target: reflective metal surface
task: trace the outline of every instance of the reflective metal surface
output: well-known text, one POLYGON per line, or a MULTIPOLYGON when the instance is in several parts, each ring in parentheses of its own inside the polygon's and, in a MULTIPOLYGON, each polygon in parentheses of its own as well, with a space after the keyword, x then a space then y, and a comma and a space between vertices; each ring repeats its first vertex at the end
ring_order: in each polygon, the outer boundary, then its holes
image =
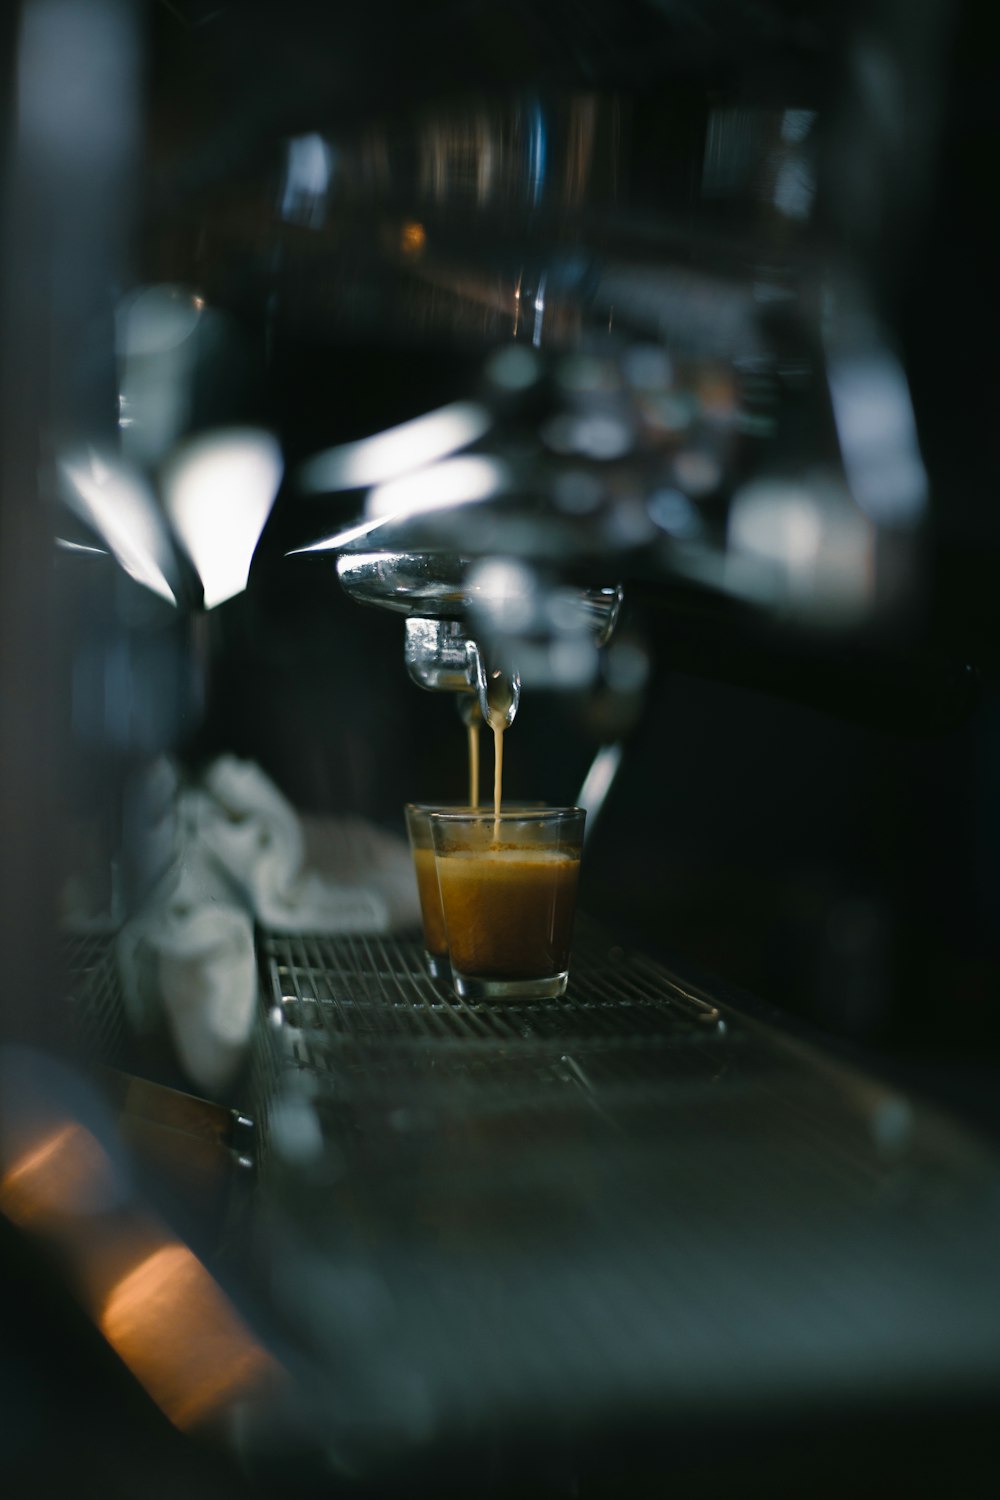
MULTIPOLYGON (((418 23, 389 5, 377 46, 366 22, 354 22, 357 75, 331 99, 305 85, 298 129, 253 133, 242 142, 241 174, 223 201, 190 186, 180 216, 202 249, 179 273, 211 304, 263 309, 271 344, 323 339, 347 383, 375 357, 449 355, 463 372, 456 401, 438 409, 421 401, 418 373, 406 421, 306 455, 291 481, 306 496, 357 491, 345 521, 319 540, 303 514, 303 543, 328 548, 375 541, 386 553, 442 549, 589 572, 612 557, 614 577, 645 576, 742 602, 803 632, 882 631, 918 607, 927 487, 905 374, 895 347, 880 235, 918 222, 925 184, 916 164, 934 116, 933 58, 942 8, 928 7, 900 44, 889 5, 860 24, 853 8, 819 7, 808 22, 784 5, 719 4, 701 16, 674 4, 589 5, 571 22, 558 6, 537 2, 512 29, 445 6, 418 23), (458 86, 443 74, 438 47, 462 36, 467 69, 458 86), (895 107, 909 94, 924 101, 919 121, 895 107), (371 100, 359 79, 392 77, 371 100)), ((263 37, 259 16, 240 39, 241 56, 253 56, 263 37)), ((310 34, 321 55, 332 35, 321 23, 310 34)))
MULTIPOLYGON (((50 1338, 0 1350, 1 1468, 14 1491, 200 1494, 406 1492, 601 1498, 671 1492, 809 1494, 974 1493, 977 1447, 990 1485, 997 1390, 997 1151, 921 1102, 635 952, 583 931, 566 1005, 476 1010, 434 985, 409 939, 243 930, 252 1001, 256 939, 263 987, 253 1071, 199 1117, 259 1117, 263 1163, 252 1209, 199 1188, 250 1178, 246 1141, 201 1153, 146 1090, 175 1065, 163 1034, 135 1035, 109 945, 159 874, 177 797, 153 784, 162 755, 181 781, 224 752, 256 756, 300 804, 388 820, 406 797, 446 795, 451 746, 397 669, 399 625, 342 600, 326 550, 355 594, 403 614, 412 672, 489 713, 492 672, 526 684, 506 771, 535 797, 588 762, 587 801, 607 806, 586 861, 606 904, 657 942, 674 941, 844 1033, 930 1058, 995 1053, 997 519, 988 301, 994 275, 989 49, 962 5, 760 0, 539 0, 317 7, 311 0, 16 0, 0 17, 3 132, 0 390, 0 957, 0 1198, 6 1331, 41 1287, 50 1338), (142 1114, 100 1103, 93 1057, 146 1078, 142 1114), (236 1459, 216 1485, 210 1453, 236 1459)), ((253 831, 238 805, 222 815, 237 843, 253 831)))
MULTIPOLYGON (((465 1004, 427 974, 421 940, 261 933, 262 998, 245 1101, 257 1120, 258 1183, 239 1258, 288 1366, 238 1440, 244 1464, 282 1476, 291 1463, 307 1494, 387 1486, 391 1494, 424 1494, 456 1473, 477 1487, 496 1461, 501 1492, 515 1494, 543 1473, 542 1493, 560 1494, 574 1484, 603 1497, 626 1459, 635 1482, 656 1483, 682 1463, 693 1485, 729 1474, 711 1442, 724 1429, 736 1464, 784 1480, 770 1453, 804 1422, 822 1448, 851 1438, 857 1406, 879 1408, 889 1387, 896 1405, 945 1432, 956 1381, 984 1397, 1000 1384, 992 1247, 1000 1163, 995 1149, 892 1085, 764 1023, 694 981, 582 924, 568 994, 560 1002, 465 1004)), ((160 1357, 135 1331, 154 1301, 185 1317, 220 1296, 181 1246, 156 1240, 140 1281, 121 1277, 103 1317, 157 1399, 176 1401, 170 1340, 160 1357), (178 1296, 183 1277, 194 1277, 199 1296, 178 1296)), ((271 1367, 250 1332, 224 1308, 217 1332, 228 1360, 209 1381, 203 1358, 213 1345, 186 1333, 192 1382, 177 1417, 229 1399, 229 1377, 259 1381, 271 1367)), ((92 1035, 114 1036, 120 995, 95 980, 80 987, 77 1011, 92 1035)), ((865 1473, 880 1484, 901 1458, 884 1421, 865 1473)), ((27 1201, 25 1173, 0 1185, 8 1203, 27 1201)), ((86 1204, 96 1182, 92 1168, 72 1189, 86 1204)), ((966 1473, 970 1455, 955 1450, 952 1472, 966 1473)))
MULTIPOLYGON (((581 666, 564 669, 558 685, 579 685, 581 667, 585 682, 597 649, 610 641, 621 610, 622 587, 586 590, 558 589, 554 612, 546 612, 543 586, 527 570, 487 563, 481 566, 472 559, 444 551, 404 553, 346 552, 337 559, 337 571, 341 584, 358 603, 377 605, 406 616, 404 658, 410 677, 428 690, 477 693, 484 721, 491 723, 488 679, 492 671, 504 671, 510 681, 507 723, 513 721, 520 695, 519 655, 525 652, 518 638, 534 634, 579 646, 583 656, 581 666)), ((536 665, 538 653, 527 648, 535 684, 552 685, 536 665)))
POLYGON ((466 1006, 426 975, 419 943, 372 940, 264 939, 270 1026, 261 1030, 256 1079, 265 1153, 261 1186, 281 1203, 279 1232, 303 1235, 306 1260, 279 1279, 278 1301, 320 1349, 337 1347, 350 1374, 327 1385, 333 1451, 372 1474, 393 1472, 403 1453, 433 1473, 459 1426, 482 1463, 485 1445, 508 1442, 508 1483, 518 1479, 517 1432, 542 1415, 541 1454, 559 1452, 569 1481, 613 1443, 624 1399, 634 1420, 655 1420, 661 1443, 677 1443, 686 1422, 739 1426, 751 1407, 760 1431, 821 1399, 832 1382, 873 1399, 888 1379, 901 1394, 925 1359, 939 1371, 971 1359, 988 1385, 1000 1380, 989 1252, 998 1160, 913 1099, 759 1025, 671 971, 584 928, 564 1002, 466 1006), (317 1323, 317 1309, 349 1304, 354 1317, 317 1323), (363 1434, 358 1419, 377 1405, 377 1434, 363 1434))

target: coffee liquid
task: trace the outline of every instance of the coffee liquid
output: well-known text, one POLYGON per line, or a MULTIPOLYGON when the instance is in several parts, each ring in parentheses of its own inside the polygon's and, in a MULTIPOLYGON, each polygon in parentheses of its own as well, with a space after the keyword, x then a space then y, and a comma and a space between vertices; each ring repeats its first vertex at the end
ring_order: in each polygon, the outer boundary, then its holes
POLYGON ((533 979, 563 973, 568 967, 580 860, 552 850, 529 850, 493 841, 486 859, 478 852, 463 851, 437 856, 437 871, 443 902, 448 911, 452 965, 462 973, 497 979, 533 979))
POLYGON ((447 955, 448 947, 440 896, 434 848, 413 847, 412 851, 423 924, 426 951, 438 957, 447 955))
POLYGON ((493 730, 495 759, 494 776, 494 841, 498 841, 500 826, 499 821, 500 815, 502 792, 503 746, 504 728, 494 724, 493 730))

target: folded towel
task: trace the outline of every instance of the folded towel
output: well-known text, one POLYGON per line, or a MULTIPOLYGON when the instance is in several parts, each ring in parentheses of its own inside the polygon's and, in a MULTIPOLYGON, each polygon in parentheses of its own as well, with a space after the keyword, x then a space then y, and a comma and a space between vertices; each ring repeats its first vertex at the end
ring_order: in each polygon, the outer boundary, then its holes
MULTIPOLYGON (((349 932, 378 933, 389 930, 399 894, 393 889, 391 897, 381 888, 387 874, 385 855, 372 865, 339 824, 333 825, 326 852, 333 859, 333 875, 305 869, 306 844, 299 818, 289 803, 256 765, 226 755, 215 761, 204 775, 201 789, 184 794, 189 825, 199 844, 209 851, 262 925, 276 931, 349 932)), ((408 860, 404 844, 399 839, 400 855, 408 860)))
POLYGON ((181 1065, 194 1084, 209 1094, 225 1088, 233 1079, 243 1059, 254 1017, 258 984, 252 919, 246 910, 233 903, 217 873, 199 851, 188 844, 152 894, 141 912, 124 926, 117 939, 117 956, 126 1010, 139 1035, 156 1031, 165 1019, 181 1065))
POLYGON ((166 1022, 182 1067, 196 1085, 210 1094, 225 1088, 238 1070, 251 1034, 258 984, 254 947, 254 921, 277 932, 379 933, 420 923, 409 846, 360 819, 313 820, 303 826, 292 807, 257 766, 227 755, 212 763, 198 785, 183 788, 169 762, 156 762, 139 792, 149 834, 146 868, 157 873, 143 909, 119 933, 117 955, 127 1012, 136 1032, 148 1034, 166 1022))
POLYGON ((411 852, 407 841, 357 817, 303 818, 301 823, 304 839, 306 868, 320 872, 325 881, 348 885, 363 873, 365 884, 376 892, 386 911, 387 918, 384 930, 419 929, 421 918, 411 852))

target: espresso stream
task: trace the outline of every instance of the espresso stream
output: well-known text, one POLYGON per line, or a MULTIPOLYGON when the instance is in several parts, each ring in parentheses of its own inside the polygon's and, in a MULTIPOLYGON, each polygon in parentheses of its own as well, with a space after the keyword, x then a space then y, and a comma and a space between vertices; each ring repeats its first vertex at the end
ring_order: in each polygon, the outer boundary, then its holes
POLYGON ((474 719, 470 719, 467 732, 469 763, 469 803, 472 808, 478 808, 479 804, 479 731, 478 724, 474 719))
POLYGON ((502 793, 503 739, 507 721, 506 717, 512 701, 510 684, 499 670, 491 674, 487 690, 488 721, 493 732, 495 761, 494 766, 494 843, 499 840, 502 793))
POLYGON ((493 726, 495 759, 494 780, 494 839, 499 839, 499 825, 502 791, 503 745, 503 728, 493 726))

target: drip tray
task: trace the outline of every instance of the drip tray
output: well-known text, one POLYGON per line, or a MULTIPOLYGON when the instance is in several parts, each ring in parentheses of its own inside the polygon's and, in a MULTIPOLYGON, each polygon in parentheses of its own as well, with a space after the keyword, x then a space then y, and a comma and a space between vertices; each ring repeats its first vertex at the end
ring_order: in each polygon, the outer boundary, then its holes
MULTIPOLYGON (((586 925, 579 933, 565 999, 466 1005, 427 973, 419 940, 258 934, 261 1004, 238 1123, 255 1122, 256 1187, 226 1218, 223 1250, 293 1377, 275 1424, 259 1429, 269 1453, 312 1447, 341 1485, 442 1494, 504 1459, 497 1490, 518 1494, 541 1473, 556 1474, 554 1494, 580 1493, 579 1475, 612 1471, 623 1434, 646 1474, 664 1474, 740 1431, 782 1453, 790 1424, 850 1413, 944 1411, 955 1395, 992 1402, 1000 1392, 1000 1309, 996 1265, 1000 1164, 993 1148, 915 1099, 748 1016, 640 953, 629 952, 586 925)), ((74 1037, 84 1054, 132 1072, 132 1053, 109 939, 82 938, 69 953, 74 1037)), ((237 1176, 249 1181, 249 1152, 241 1142, 237 1176)))
POLYGON ((592 1440, 622 1416, 676 1432, 706 1415, 784 1412, 851 1393, 865 1400, 972 1379, 992 1389, 1000 1379, 1000 1310, 992 1249, 1000 1173, 989 1149, 916 1101, 740 1014, 642 955, 629 953, 590 929, 578 939, 567 997, 530 1003, 463 1004, 427 975, 418 941, 264 935, 259 946, 267 1017, 257 1037, 251 1110, 259 1121, 263 1257, 282 1262, 273 1282, 282 1313, 323 1367, 329 1422, 365 1473, 396 1453, 554 1422, 592 1440))

